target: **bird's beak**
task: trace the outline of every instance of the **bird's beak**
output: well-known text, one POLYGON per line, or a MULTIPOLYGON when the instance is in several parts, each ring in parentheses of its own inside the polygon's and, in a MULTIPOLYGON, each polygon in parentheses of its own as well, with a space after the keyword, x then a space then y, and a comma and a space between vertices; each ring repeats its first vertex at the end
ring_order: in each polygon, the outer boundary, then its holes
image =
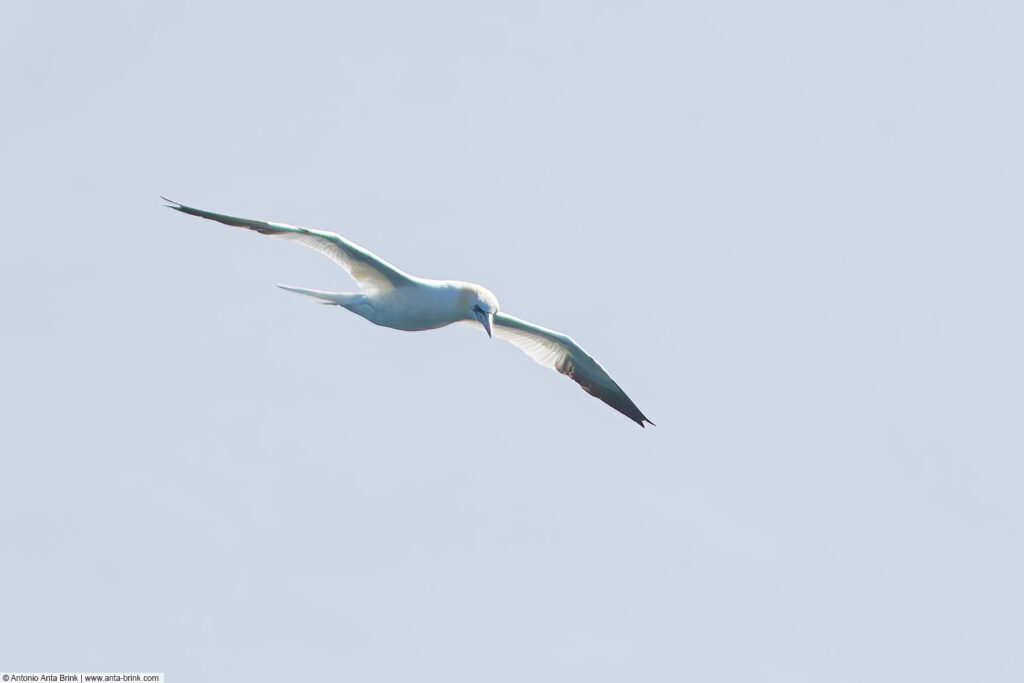
POLYGON ((474 314, 481 324, 490 338, 493 338, 492 331, 492 327, 493 313, 478 312, 474 314))

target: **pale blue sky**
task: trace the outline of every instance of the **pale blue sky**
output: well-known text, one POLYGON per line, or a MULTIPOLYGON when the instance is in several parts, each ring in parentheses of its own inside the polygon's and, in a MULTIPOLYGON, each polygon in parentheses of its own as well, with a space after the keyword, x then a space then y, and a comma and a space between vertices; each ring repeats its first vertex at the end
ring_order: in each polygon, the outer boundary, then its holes
POLYGON ((250 2, 148 3, 5 2, 0 9, 0 191, 7 239, 0 253, 0 483, 0 668, 26 671, 163 670, 171 681, 272 680, 305 675, 348 681, 1019 681, 1024 675, 1023 366, 1021 188, 1024 183, 1024 12, 1016 2, 289 3, 273 10, 250 2), (274 283, 351 290, 346 274, 315 252, 161 209, 159 194, 212 210, 336 230, 416 275, 477 281, 496 292, 507 312, 571 334, 598 358, 658 427, 643 430, 510 346, 463 326, 416 335, 390 331, 275 289, 274 283))

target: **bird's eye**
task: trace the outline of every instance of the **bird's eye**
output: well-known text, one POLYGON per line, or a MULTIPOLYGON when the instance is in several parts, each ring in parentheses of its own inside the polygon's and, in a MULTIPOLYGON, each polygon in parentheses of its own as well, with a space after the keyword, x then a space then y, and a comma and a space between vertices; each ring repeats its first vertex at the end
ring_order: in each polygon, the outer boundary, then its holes
POLYGON ((474 306, 474 312, 479 313, 484 313, 483 309, 478 304, 474 306))

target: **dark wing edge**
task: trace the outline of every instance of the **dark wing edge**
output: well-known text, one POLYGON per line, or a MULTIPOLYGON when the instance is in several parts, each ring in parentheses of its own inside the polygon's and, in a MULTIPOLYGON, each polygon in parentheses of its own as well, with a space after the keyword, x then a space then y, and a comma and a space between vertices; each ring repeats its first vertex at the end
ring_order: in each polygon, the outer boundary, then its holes
MULTIPOLYGON (((579 370, 570 353, 554 368, 559 372, 565 375, 580 385, 582 389, 624 415, 638 424, 641 428, 645 428, 645 422, 653 426, 657 426, 644 415, 636 405, 620 387, 602 370, 605 378, 611 386, 607 386, 595 381, 579 370)), ((589 361, 599 368, 599 364, 587 355, 589 361)), ((582 349, 578 349, 581 353, 585 354, 582 349)))
POLYGON ((495 334, 515 345, 540 364, 553 369, 575 381, 585 391, 635 422, 644 429, 645 423, 654 425, 599 364, 570 337, 552 330, 538 326, 505 313, 498 313, 494 318, 495 334))
POLYGON ((266 235, 279 235, 290 231, 282 227, 277 227, 269 222, 226 215, 208 211, 185 205, 161 196, 164 201, 168 202, 167 207, 184 213, 232 226, 250 229, 266 235))
POLYGON ((348 271, 357 280, 364 278, 381 281, 382 285, 396 287, 409 283, 413 278, 401 270, 367 250, 335 233, 286 224, 244 218, 221 214, 192 207, 161 196, 164 201, 168 202, 167 207, 180 212, 232 226, 246 228, 263 234, 297 240, 329 257, 348 271))

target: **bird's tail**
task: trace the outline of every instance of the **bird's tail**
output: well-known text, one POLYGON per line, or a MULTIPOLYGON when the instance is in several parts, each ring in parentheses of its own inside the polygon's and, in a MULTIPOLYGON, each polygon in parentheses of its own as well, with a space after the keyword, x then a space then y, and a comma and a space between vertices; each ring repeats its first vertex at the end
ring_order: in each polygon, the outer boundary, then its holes
POLYGON ((278 287, 285 290, 321 299, 320 303, 327 305, 347 306, 357 302, 366 295, 359 293, 351 293, 331 292, 301 288, 281 284, 277 284, 278 287))

